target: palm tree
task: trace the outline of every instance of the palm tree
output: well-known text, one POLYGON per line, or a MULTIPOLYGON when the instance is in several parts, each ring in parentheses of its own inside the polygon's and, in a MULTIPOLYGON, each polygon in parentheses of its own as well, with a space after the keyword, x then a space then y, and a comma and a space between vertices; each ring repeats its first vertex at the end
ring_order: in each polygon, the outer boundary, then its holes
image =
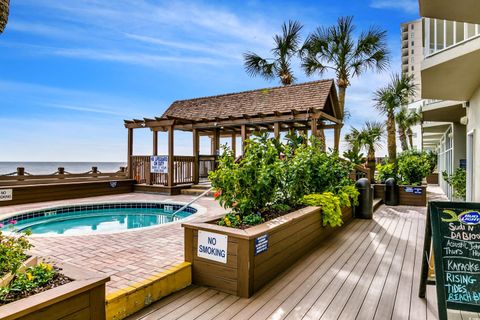
POLYGON ((0 34, 3 33, 4 30, 8 21, 9 9, 9 0, 0 0, 0 34))
POLYGON ((395 111, 402 105, 406 104, 408 101, 408 97, 415 93, 415 85, 413 82, 413 75, 410 76, 406 75, 399 76, 397 73, 391 76, 391 82, 386 86, 377 90, 374 94, 375 106, 380 112, 387 115, 387 134, 388 156, 390 163, 396 163, 396 141, 395 118, 395 111))
MULTIPOLYGON (((337 24, 327 28, 323 27, 317 28, 315 32, 309 35, 300 51, 302 60, 302 67, 307 75, 312 75, 316 73, 323 74, 328 70, 335 72, 338 89, 340 112, 339 118, 343 120, 345 112, 345 98, 346 90, 350 83, 351 78, 358 76, 368 70, 373 70, 382 71, 386 69, 389 63, 388 52, 386 38, 386 31, 371 26, 368 31, 363 31, 355 41, 353 33, 355 29, 352 16, 338 18, 337 24)), ((336 140, 335 144, 336 146, 340 143, 336 140)))
POLYGON ((361 135, 360 137, 361 132, 357 129, 351 126, 349 133, 345 134, 344 139, 347 143, 349 149, 343 153, 343 156, 355 164, 360 164, 364 161, 363 159, 363 155, 360 151, 362 147, 361 140, 361 135))
POLYGON ((359 141, 362 146, 366 149, 367 153, 367 165, 370 169, 372 178, 374 177, 376 161, 375 154, 375 149, 381 147, 381 142, 385 133, 384 125, 380 122, 374 121, 367 121, 362 129, 359 134, 359 141))
POLYGON ((398 128, 399 138, 401 143, 402 151, 405 151, 409 149, 408 142, 410 142, 410 148, 413 149, 413 133, 411 127, 416 124, 421 120, 421 115, 414 110, 409 110, 406 106, 402 106, 398 112, 395 117, 398 128))
POLYGON ((252 52, 243 53, 244 59, 244 66, 247 73, 251 76, 255 76, 259 75, 268 80, 278 77, 283 85, 290 85, 295 81, 295 77, 293 75, 291 64, 291 58, 297 55, 300 44, 300 32, 303 26, 298 21, 291 21, 282 25, 282 35, 274 35, 275 46, 271 51, 274 58, 263 58, 252 52))

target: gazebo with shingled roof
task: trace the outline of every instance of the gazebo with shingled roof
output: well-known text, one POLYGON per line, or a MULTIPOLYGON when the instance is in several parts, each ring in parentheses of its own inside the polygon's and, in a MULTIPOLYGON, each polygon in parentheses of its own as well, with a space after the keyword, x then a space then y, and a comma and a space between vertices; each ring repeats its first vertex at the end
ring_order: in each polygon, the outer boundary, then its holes
POLYGON ((280 138, 280 133, 293 130, 321 137, 324 129, 333 129, 335 136, 339 134, 342 123, 339 117, 339 108, 334 80, 320 80, 311 82, 279 87, 261 89, 178 101, 173 102, 161 117, 127 120, 123 121, 128 131, 128 176, 137 182, 136 188, 140 190, 157 191, 172 194, 178 194, 182 188, 187 188, 207 177, 209 171, 214 170, 216 160, 220 147, 220 138, 231 137, 235 153, 236 137, 240 135, 243 149, 245 141, 253 132, 262 131, 272 132, 276 138, 280 138), (151 129, 153 144, 152 155, 144 156, 133 155, 133 129, 146 129, 151 129), (151 172, 150 156, 158 156, 158 132, 168 132, 168 154, 166 158, 166 169, 164 173, 151 172), (175 156, 174 134, 175 130, 192 132, 193 146, 193 156, 175 156), (208 136, 211 140, 211 155, 199 155, 200 136, 208 136))

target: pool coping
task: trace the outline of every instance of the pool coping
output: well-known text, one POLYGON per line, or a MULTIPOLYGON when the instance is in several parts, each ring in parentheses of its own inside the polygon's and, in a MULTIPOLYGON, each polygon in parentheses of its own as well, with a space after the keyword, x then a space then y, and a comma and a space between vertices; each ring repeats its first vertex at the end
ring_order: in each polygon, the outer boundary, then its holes
MULTIPOLYGON (((156 201, 148 200, 150 201, 136 200, 119 200, 115 201, 110 200, 106 201, 86 202, 79 204, 43 206, 33 209, 28 209, 15 212, 7 213, 0 215, 1 220, 12 218, 18 215, 45 210, 51 210, 75 206, 101 205, 103 204, 142 203, 165 204, 186 205, 197 210, 195 213, 185 218, 163 224, 127 230, 109 231, 102 231, 89 234, 78 234, 80 235, 70 234, 66 235, 60 234, 50 234, 46 235, 38 234, 33 234, 28 237, 42 238, 45 237, 61 237, 65 236, 74 237, 83 237, 101 235, 116 234, 138 232, 144 230, 148 230, 185 222, 195 218, 196 216, 204 214, 207 212, 207 208, 204 207, 197 204, 188 204, 187 202, 171 201, 164 200, 162 201, 156 201)), ((7 230, 1 230, 5 233, 11 233, 7 230)))
POLYGON ((106 319, 111 320, 115 320, 122 319, 140 310, 154 302, 164 297, 191 285, 192 281, 192 276, 191 263, 187 262, 182 262, 164 271, 149 277, 140 282, 135 283, 125 288, 120 289, 114 292, 107 294, 105 299, 106 319))

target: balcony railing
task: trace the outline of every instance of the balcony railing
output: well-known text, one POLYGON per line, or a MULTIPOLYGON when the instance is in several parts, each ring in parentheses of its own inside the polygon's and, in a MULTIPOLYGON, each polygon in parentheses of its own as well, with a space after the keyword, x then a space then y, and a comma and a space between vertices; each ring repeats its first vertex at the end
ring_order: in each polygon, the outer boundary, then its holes
POLYGON ((479 25, 474 24, 437 19, 425 18, 424 21, 424 41, 425 55, 426 57, 464 42, 480 36, 480 30, 479 25))

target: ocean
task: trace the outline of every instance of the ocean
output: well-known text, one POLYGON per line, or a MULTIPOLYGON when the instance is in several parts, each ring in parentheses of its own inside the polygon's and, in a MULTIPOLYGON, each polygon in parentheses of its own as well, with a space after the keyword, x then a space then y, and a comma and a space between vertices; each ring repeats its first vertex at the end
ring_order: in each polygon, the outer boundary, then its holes
POLYGON ((24 167, 26 173, 35 174, 52 174, 57 171, 59 167, 64 167, 66 172, 73 173, 84 173, 90 171, 93 166, 97 166, 100 172, 117 172, 121 166, 126 166, 126 163, 122 162, 0 162, 0 175, 8 174, 16 171, 18 167, 24 167))

